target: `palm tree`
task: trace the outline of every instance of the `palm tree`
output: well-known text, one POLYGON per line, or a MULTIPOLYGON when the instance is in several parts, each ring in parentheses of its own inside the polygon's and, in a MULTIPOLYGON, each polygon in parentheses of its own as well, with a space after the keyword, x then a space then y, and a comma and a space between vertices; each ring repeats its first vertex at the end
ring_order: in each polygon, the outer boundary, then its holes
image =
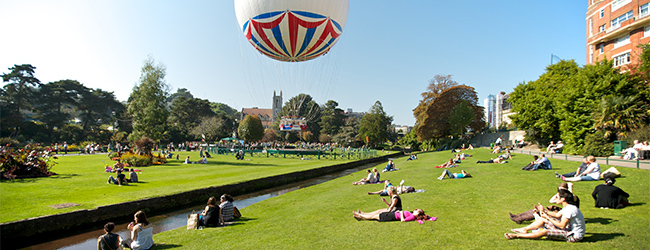
POLYGON ((650 117, 649 105, 634 96, 610 96, 602 98, 597 109, 594 111, 595 127, 597 129, 605 130, 605 137, 610 136, 613 132, 619 137, 626 138, 628 132, 634 130, 643 126, 648 117, 650 117))

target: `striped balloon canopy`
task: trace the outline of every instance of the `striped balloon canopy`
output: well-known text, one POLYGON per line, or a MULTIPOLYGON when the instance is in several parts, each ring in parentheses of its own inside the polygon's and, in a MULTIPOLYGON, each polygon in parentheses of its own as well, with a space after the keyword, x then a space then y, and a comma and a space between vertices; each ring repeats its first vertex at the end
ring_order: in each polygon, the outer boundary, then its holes
POLYGON ((310 60, 327 53, 338 40, 347 20, 349 4, 349 0, 235 0, 235 10, 239 25, 248 41, 261 53, 271 58, 281 61, 293 62, 310 60))

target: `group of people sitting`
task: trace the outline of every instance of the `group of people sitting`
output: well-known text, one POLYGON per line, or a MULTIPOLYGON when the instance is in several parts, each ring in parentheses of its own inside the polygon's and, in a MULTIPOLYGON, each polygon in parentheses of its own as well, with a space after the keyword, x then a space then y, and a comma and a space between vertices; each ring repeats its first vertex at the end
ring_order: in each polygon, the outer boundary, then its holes
POLYGON ((223 194, 220 198, 220 202, 217 206, 217 201, 215 197, 210 197, 204 210, 199 216, 199 226, 206 227, 211 227, 222 226, 225 222, 229 222, 239 217, 235 215, 240 213, 235 211, 236 209, 233 204, 234 198, 227 194, 223 194))
POLYGON ((113 250, 125 248, 129 248, 133 250, 144 250, 149 249, 154 246, 153 235, 153 224, 148 221, 144 211, 137 211, 134 216, 134 221, 128 224, 127 228, 130 232, 129 237, 123 238, 119 235, 112 232, 116 225, 111 221, 104 225, 104 230, 105 234, 100 236, 97 241, 97 250, 113 250))
MULTIPOLYGON (((391 159, 390 158, 386 166, 382 171, 382 172, 386 172, 399 170, 399 168, 396 168, 394 161, 391 159)), ((377 181, 379 181, 378 179, 377 181)))
POLYGON ((543 153, 538 156, 537 155, 533 156, 533 161, 524 167, 522 167, 522 170, 533 171, 535 171, 539 169, 543 169, 548 170, 552 169, 552 165, 549 159, 545 157, 547 156, 543 153))
POLYGON ((634 145, 622 151, 621 151, 623 159, 629 160, 644 159, 650 159, 650 142, 646 141, 642 143, 638 140, 634 140, 634 145))
POLYGON ((184 164, 207 164, 207 156, 202 156, 202 160, 201 158, 200 160, 196 162, 192 162, 190 159, 190 156, 187 156, 184 162, 184 164))
POLYGON ((556 145, 552 140, 548 146, 547 145, 546 153, 554 154, 557 153, 562 153, 563 147, 564 145, 562 141, 558 141, 556 145))
POLYGON ((351 183, 354 185, 374 184, 380 182, 380 175, 377 169, 373 167, 372 172, 370 169, 366 170, 367 174, 367 177, 363 178, 358 181, 351 183))
POLYGON ((124 168, 124 164, 118 159, 116 163, 112 166, 114 168, 106 167, 106 172, 116 172, 116 177, 110 176, 107 181, 107 184, 116 184, 119 186, 126 185, 130 185, 127 183, 134 183, 139 181, 138 174, 136 173, 137 169, 133 168, 129 169, 128 168, 124 168), (127 178, 123 171, 128 173, 129 177, 127 178))

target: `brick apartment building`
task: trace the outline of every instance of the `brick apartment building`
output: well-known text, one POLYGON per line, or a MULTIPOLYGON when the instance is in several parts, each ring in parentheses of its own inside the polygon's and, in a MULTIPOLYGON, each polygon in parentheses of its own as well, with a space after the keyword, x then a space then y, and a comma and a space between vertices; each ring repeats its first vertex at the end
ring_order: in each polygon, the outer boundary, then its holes
POLYGON ((588 0, 588 9, 586 15, 587 35, 586 33, 587 53, 587 63, 592 64, 598 61, 605 59, 614 61, 614 66, 625 70, 636 67, 640 63, 639 56, 642 50, 636 47, 640 44, 646 44, 650 43, 650 0, 588 0))

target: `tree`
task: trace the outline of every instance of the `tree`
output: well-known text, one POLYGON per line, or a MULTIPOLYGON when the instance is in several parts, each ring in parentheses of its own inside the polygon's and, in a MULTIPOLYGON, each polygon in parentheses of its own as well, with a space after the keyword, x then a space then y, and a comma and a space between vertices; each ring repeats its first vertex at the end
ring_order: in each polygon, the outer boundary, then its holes
POLYGON ((132 141, 146 136, 155 141, 160 141, 167 127, 166 121, 168 117, 169 113, 166 108, 167 94, 168 86, 165 81, 166 67, 161 63, 156 65, 153 58, 149 57, 145 62, 141 70, 141 75, 139 80, 139 84, 135 86, 128 100, 128 111, 132 118, 133 129, 133 133, 129 136, 132 141))
POLYGON ((199 124, 194 127, 190 130, 190 135, 194 136, 194 138, 201 138, 205 137, 205 141, 215 141, 221 138, 228 137, 232 131, 234 124, 234 120, 227 116, 223 115, 215 115, 217 116, 206 117, 202 118, 199 124))
POLYGON ((427 91, 421 93, 422 99, 414 110, 414 116, 419 120, 425 118, 420 118, 420 116, 425 115, 427 107, 430 106, 433 101, 445 90, 452 87, 460 85, 456 81, 452 80, 452 75, 438 75, 431 79, 427 88, 427 91))
POLYGON ((2 122, 3 129, 9 128, 8 132, 16 136, 20 131, 20 125, 24 119, 20 109, 29 109, 31 106, 28 101, 32 96, 33 91, 32 87, 38 87, 41 83, 34 75, 34 70, 37 69, 30 64, 23 64, 21 65, 15 65, 8 69, 12 72, 1 74, 3 82, 9 82, 2 88, 1 97, 2 104, 0 106, 3 110, 2 115, 2 122))
POLYGON ((77 81, 73 80, 62 80, 60 81, 52 82, 42 85, 38 92, 40 102, 36 103, 37 118, 45 123, 48 128, 50 136, 54 136, 54 129, 57 128, 61 129, 73 116, 72 109, 76 107, 80 96, 80 92, 86 91, 85 87, 77 81))
POLYGON ((374 105, 371 107, 370 112, 364 115, 361 120, 359 130, 359 135, 363 141, 364 141, 374 148, 378 143, 384 142, 387 140, 392 121, 393 120, 392 116, 388 116, 383 109, 383 107, 380 101, 376 101, 374 105))
POLYGON ((264 134, 262 140, 264 142, 271 142, 275 141, 277 137, 277 133, 276 132, 274 129, 269 128, 264 130, 264 134))
POLYGON ((344 123, 343 121, 345 117, 342 109, 338 108, 338 103, 330 99, 322 108, 322 114, 319 124, 321 128, 320 132, 321 136, 325 134, 330 135, 330 139, 334 134, 338 133, 341 127, 344 123))
POLYGON ((579 66, 572 60, 569 61, 563 60, 555 64, 547 66, 545 73, 540 76, 537 80, 526 83, 520 83, 510 95, 509 101, 512 105, 512 110, 515 114, 510 117, 517 127, 527 131, 526 140, 543 145, 547 145, 551 141, 557 141, 560 137, 560 118, 557 112, 560 91, 563 85, 580 70, 579 66))
POLYGON ((449 117, 449 121, 452 135, 463 135, 470 129, 469 126, 475 119, 477 115, 471 105, 470 106, 466 100, 461 100, 461 102, 453 108, 449 117))
POLYGON ((98 89, 88 89, 84 87, 83 91, 80 94, 80 98, 77 104, 77 109, 81 112, 80 117, 82 124, 82 133, 87 133, 87 131, 95 131, 99 132, 99 125, 104 124, 111 124, 113 120, 113 113, 118 112, 124 108, 122 104, 118 101, 116 99, 113 92, 109 92, 98 89))
POLYGON ((436 139, 446 137, 452 135, 452 124, 450 124, 450 112, 460 103, 465 102, 469 105, 475 115, 473 120, 468 124, 469 128, 475 131, 481 130, 485 125, 483 118, 483 107, 478 106, 478 98, 474 88, 464 85, 458 85, 446 89, 441 92, 438 97, 429 102, 424 112, 417 116, 416 126, 415 130, 418 137, 421 142, 430 139, 436 139))
POLYGON ((198 125, 204 118, 216 116, 215 115, 210 106, 210 102, 207 100, 196 98, 189 98, 185 96, 179 96, 172 102, 171 111, 168 121, 170 126, 171 127, 180 132, 182 138, 179 139, 183 140, 196 139, 197 138, 189 138, 194 127, 198 125))
POLYGON ((261 121, 258 116, 254 115, 247 115, 240 123, 238 128, 238 132, 239 136, 249 142, 261 140, 264 134, 264 129, 261 121))
POLYGON ((238 111, 231 107, 226 104, 220 103, 216 103, 212 102, 211 101, 210 106, 213 112, 218 115, 226 115, 234 119, 237 117, 241 117, 238 111))
POLYGON ((358 141, 358 137, 360 125, 360 119, 353 117, 349 117, 346 121, 344 126, 342 127, 340 132, 333 137, 334 141, 343 146, 350 146, 354 145, 358 141))
POLYGON ((635 96, 626 96, 619 95, 615 96, 603 97, 600 102, 594 113, 595 123, 594 125, 596 129, 604 131, 604 137, 608 137, 613 134, 614 134, 620 138, 626 138, 629 132, 647 125, 649 105, 641 101, 635 96))

